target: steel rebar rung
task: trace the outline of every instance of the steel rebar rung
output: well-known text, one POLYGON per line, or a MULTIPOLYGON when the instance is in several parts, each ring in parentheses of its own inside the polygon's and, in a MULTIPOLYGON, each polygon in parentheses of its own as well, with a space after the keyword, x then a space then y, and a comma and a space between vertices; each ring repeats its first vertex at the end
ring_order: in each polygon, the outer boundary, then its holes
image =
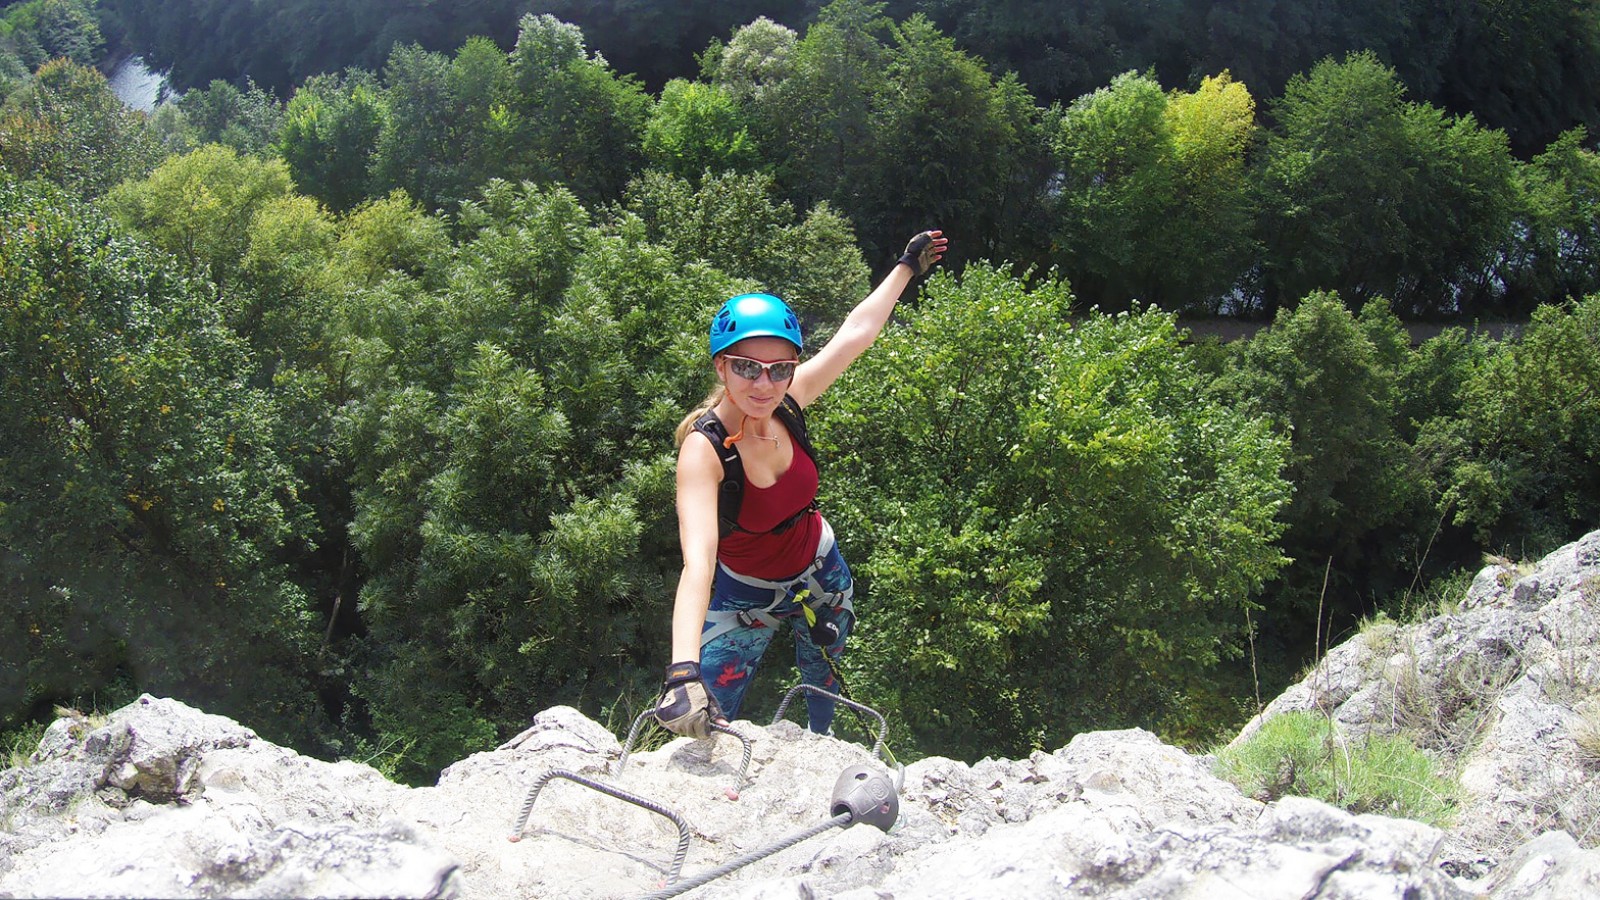
MULTIPOLYGON (((743 744, 743 754, 737 782, 732 790, 735 797, 737 793, 748 781, 747 775, 753 752, 753 744, 751 739, 727 726, 712 723, 709 728, 714 732, 730 735, 738 739, 743 744)), ((654 718, 654 709, 647 709, 636 717, 625 741, 614 774, 620 775, 630 756, 636 740, 646 720, 654 718)))
POLYGON ((860 703, 810 684, 800 683, 789 690, 780 703, 772 719, 773 725, 782 719, 792 699, 798 692, 803 691, 833 699, 837 702, 874 717, 878 721, 879 729, 873 749, 873 755, 881 761, 887 733, 886 719, 877 711, 860 703))
POLYGON ((525 801, 509 840, 516 842, 520 840, 535 803, 544 786, 553 779, 565 779, 636 805, 670 819, 678 829, 678 845, 666 881, 669 885, 677 881, 686 857, 690 836, 689 826, 681 815, 670 809, 647 799, 592 779, 561 769, 554 769, 546 772, 536 780, 525 801))

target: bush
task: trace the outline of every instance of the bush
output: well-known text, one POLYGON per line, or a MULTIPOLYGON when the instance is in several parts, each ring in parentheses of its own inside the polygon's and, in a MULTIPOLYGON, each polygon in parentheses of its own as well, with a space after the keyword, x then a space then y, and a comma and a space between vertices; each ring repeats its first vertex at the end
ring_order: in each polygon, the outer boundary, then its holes
POLYGON ((1312 712, 1292 712, 1269 719, 1259 731, 1239 746, 1226 748, 1217 754, 1216 773, 1256 799, 1267 803, 1287 795, 1311 797, 1356 813, 1373 813, 1410 818, 1441 827, 1448 825, 1454 803, 1454 785, 1438 776, 1434 761, 1403 738, 1371 735, 1357 740, 1341 734, 1325 716, 1312 712))

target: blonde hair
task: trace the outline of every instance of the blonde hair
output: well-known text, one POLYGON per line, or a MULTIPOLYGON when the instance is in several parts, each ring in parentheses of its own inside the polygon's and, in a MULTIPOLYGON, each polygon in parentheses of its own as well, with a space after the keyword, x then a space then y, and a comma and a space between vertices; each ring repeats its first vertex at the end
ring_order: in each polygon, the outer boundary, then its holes
POLYGON ((719 382, 701 403, 680 422, 675 431, 675 446, 681 447, 693 429, 694 422, 701 416, 715 407, 726 397, 726 387, 719 382))

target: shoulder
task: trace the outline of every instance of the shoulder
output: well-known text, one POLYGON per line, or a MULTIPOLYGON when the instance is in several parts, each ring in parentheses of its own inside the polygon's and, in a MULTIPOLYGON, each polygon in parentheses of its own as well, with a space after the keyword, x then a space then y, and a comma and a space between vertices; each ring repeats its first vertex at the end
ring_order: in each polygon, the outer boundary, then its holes
POLYGON ((722 480, 723 468, 721 459, 709 435, 696 430, 689 433, 678 451, 677 467, 680 483, 687 477, 694 479, 706 478, 714 483, 722 480))

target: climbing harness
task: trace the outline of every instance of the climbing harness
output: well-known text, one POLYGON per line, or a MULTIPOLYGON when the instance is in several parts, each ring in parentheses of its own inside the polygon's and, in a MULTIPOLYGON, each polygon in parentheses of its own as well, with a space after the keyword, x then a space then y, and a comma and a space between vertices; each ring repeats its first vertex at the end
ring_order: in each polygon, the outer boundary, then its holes
POLYGON ((798 575, 781 581, 768 580, 740 574, 719 563, 720 572, 725 576, 744 585, 771 592, 772 600, 766 607, 749 610, 707 610, 706 626, 701 635, 701 646, 726 633, 741 627, 761 626, 779 629, 781 621, 772 611, 787 601, 796 600, 812 610, 807 623, 813 621, 817 609, 853 612, 854 583, 841 592, 828 591, 817 578, 835 544, 835 536, 825 519, 816 555, 812 563, 798 575))

